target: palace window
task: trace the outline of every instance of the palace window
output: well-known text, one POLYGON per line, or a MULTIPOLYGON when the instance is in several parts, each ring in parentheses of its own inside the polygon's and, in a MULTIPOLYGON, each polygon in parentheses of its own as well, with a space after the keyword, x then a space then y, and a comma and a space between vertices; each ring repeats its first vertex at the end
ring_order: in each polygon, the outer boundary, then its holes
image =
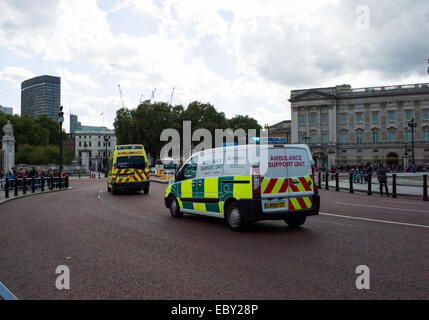
POLYGON ((406 136, 406 142, 411 142, 412 140, 412 133, 411 131, 407 129, 406 136))
POLYGON ((343 144, 347 144, 348 140, 348 137, 347 132, 342 132, 341 135, 341 143, 343 144))
POLYGON ((363 143, 363 133, 362 131, 358 131, 356 134, 356 143, 361 144, 363 143))
POLYGON ((310 143, 312 144, 316 144, 316 133, 312 132, 310 136, 310 143))
POLYGON ((388 117, 389 121, 395 121, 395 111, 389 111, 388 113, 388 117))
POLYGON ((326 114, 322 114, 321 116, 321 120, 322 124, 326 125, 327 123, 327 115, 326 114))
POLYGON ((424 110, 423 113, 423 120, 429 120, 429 110, 427 109, 428 110, 424 110))
POLYGON ((396 141, 395 132, 396 131, 391 130, 389 133, 389 141, 390 143, 394 143, 396 141))
POLYGON ((429 142, 429 130, 425 130, 424 133, 424 140, 425 142, 429 142))
POLYGON ((363 114, 362 112, 358 112, 357 114, 356 112, 356 123, 362 123, 363 121, 363 114))
POLYGON ((323 132, 321 138, 322 145, 323 144, 327 144, 328 142, 328 134, 325 132, 323 132))
POLYGON ((301 125, 305 125, 305 116, 303 115, 299 115, 299 124, 301 125))
POLYGON ((373 113, 372 111, 372 121, 376 123, 377 122, 379 122, 379 113, 378 111, 374 111, 373 113))
POLYGON ((345 113, 341 114, 341 124, 347 124, 347 115, 348 114, 345 113))
POLYGON ((316 116, 313 112, 310 116, 310 121, 311 125, 315 125, 316 123, 316 116))
POLYGON ((412 120, 412 116, 413 114, 412 110, 406 110, 406 121, 410 121, 412 120))
POLYGON ((379 142, 379 132, 378 130, 374 130, 372 133, 372 139, 374 144, 380 143, 379 142))

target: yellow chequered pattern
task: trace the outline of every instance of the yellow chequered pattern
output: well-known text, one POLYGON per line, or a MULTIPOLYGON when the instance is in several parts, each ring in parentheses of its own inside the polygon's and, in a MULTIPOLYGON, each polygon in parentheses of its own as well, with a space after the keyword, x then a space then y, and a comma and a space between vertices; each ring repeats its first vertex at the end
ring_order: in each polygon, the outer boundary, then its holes
POLYGON ((312 198, 310 197, 301 197, 299 198, 290 198, 289 201, 289 210, 299 210, 308 209, 312 207, 312 198))

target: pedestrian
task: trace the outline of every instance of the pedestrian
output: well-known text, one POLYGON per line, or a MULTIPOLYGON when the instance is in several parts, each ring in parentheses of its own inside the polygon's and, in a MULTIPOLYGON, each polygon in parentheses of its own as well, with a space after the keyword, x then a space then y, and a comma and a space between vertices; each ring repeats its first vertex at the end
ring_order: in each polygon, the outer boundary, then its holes
POLYGON ((335 175, 337 171, 336 167, 334 166, 332 166, 331 169, 331 180, 334 180, 335 179, 335 175))
POLYGON ((363 167, 360 167, 359 172, 359 183, 361 184, 365 183, 364 182, 365 173, 363 167))
POLYGON ((389 194, 387 182, 387 171, 383 164, 380 164, 379 168, 377 170, 377 176, 379 183, 380 192, 381 198, 383 195, 383 187, 385 187, 387 197, 389 197, 389 194))

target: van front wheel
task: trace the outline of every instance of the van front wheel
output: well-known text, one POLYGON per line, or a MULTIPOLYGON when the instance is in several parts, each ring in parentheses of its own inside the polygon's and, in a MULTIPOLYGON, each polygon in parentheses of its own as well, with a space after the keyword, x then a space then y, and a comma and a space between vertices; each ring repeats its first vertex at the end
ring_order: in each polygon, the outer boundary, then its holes
POLYGON ((246 222, 244 221, 243 216, 238 207, 238 206, 237 202, 231 202, 228 206, 226 210, 226 222, 229 228, 234 231, 242 231, 244 230, 246 226, 246 222))
POLYGON ((175 218, 180 218, 184 215, 183 214, 180 210, 180 208, 178 204, 177 199, 173 196, 171 196, 170 199, 170 212, 172 217, 175 218))
POLYGON ((284 220, 289 226, 293 228, 297 228, 304 224, 306 220, 306 217, 304 216, 300 217, 289 218, 284 220))

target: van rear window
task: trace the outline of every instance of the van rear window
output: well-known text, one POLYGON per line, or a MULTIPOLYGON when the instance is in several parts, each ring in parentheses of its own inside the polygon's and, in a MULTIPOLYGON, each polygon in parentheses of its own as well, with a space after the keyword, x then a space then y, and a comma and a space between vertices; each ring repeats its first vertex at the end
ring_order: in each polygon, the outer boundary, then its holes
POLYGON ((116 158, 116 167, 124 169, 125 168, 144 169, 145 169, 145 158, 142 156, 121 156, 116 158))

